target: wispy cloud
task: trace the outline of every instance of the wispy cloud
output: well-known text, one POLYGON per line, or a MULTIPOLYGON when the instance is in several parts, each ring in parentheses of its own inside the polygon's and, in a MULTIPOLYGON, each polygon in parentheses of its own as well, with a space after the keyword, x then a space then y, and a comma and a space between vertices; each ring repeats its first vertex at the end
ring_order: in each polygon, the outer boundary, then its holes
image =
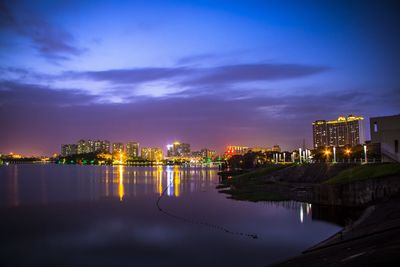
POLYGON ((0 25, 3 30, 9 30, 29 39, 32 43, 33 47, 38 51, 40 55, 51 61, 56 63, 63 60, 66 60, 73 56, 78 56, 85 52, 86 50, 75 45, 75 39, 71 33, 61 28, 51 24, 47 21, 33 14, 23 14, 23 16, 17 16, 11 12, 11 11, 4 2, 0 2, 0 25))

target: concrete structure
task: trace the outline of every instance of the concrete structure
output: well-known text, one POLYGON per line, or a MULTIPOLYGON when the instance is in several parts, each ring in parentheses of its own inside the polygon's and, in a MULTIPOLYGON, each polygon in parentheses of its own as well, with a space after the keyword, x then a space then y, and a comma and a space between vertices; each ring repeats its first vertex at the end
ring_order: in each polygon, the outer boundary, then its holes
POLYGON ((344 116, 339 116, 337 120, 326 121, 324 120, 318 120, 312 123, 313 127, 313 136, 314 148, 321 147, 330 146, 339 147, 348 145, 353 146, 365 143, 365 128, 363 122, 364 118, 360 116, 349 115, 347 118, 344 116))
POLYGON ((383 163, 384 162, 400 162, 400 153, 399 149, 400 135, 400 115, 393 115, 395 116, 374 117, 370 119, 370 125, 371 143, 376 144, 380 144, 380 150, 383 163))
POLYGON ((126 152, 127 156, 132 157, 139 157, 139 143, 137 142, 128 142, 126 146, 126 152))
POLYGON ((73 155, 77 154, 77 150, 78 146, 75 144, 62 144, 61 147, 61 156, 65 156, 64 157, 73 155))
POLYGON ((159 161, 163 160, 163 153, 161 148, 153 148, 147 147, 141 149, 141 157, 146 160, 159 162, 159 161))

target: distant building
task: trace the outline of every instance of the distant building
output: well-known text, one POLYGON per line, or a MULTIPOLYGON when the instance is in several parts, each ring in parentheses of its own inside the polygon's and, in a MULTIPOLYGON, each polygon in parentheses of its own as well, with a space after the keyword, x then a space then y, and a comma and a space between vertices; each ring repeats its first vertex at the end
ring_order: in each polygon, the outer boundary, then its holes
POLYGON ((65 157, 77 154, 77 150, 78 146, 75 144, 62 144, 61 147, 61 156, 65 157))
POLYGON ((393 115, 395 116, 374 117, 370 119, 370 125, 371 143, 376 144, 380 144, 380 150, 383 162, 400 162, 399 142, 400 140, 400 115, 393 115))
POLYGON ((126 146, 126 152, 127 156, 132 157, 138 157, 139 155, 139 143, 137 142, 128 142, 126 146))
POLYGON ((84 140, 82 139, 78 141, 77 148, 77 153, 80 154, 91 153, 95 151, 95 146, 94 141, 90 140, 84 140))
POLYGON ((109 153, 110 149, 110 142, 106 140, 89 140, 91 139, 85 140, 82 139, 78 141, 77 148, 77 154, 93 153, 97 152, 104 153, 109 153))
POLYGON ((329 120, 331 121, 319 120, 313 122, 313 139, 314 147, 333 146, 338 147, 347 145, 354 146, 365 142, 364 127, 363 122, 364 118, 360 116, 349 115, 347 118, 344 116, 339 116, 337 120, 329 120))
POLYGON ((257 152, 265 153, 271 151, 272 151, 272 149, 268 147, 253 147, 248 149, 250 150, 248 151, 257 152))
POLYGON ((200 149, 202 150, 200 151, 203 158, 211 158, 215 157, 216 153, 216 151, 215 150, 211 150, 207 148, 202 148, 204 149, 200 149))
POLYGON ((227 155, 243 155, 247 153, 250 150, 249 147, 241 146, 228 146, 225 153, 227 155))
POLYGON ((168 149, 167 153, 168 157, 189 157, 190 155, 190 144, 185 143, 181 143, 177 141, 172 144, 167 146, 168 149))
POLYGON ((274 152, 281 152, 281 149, 279 145, 275 145, 273 146, 271 151, 274 152))
POLYGON ((113 154, 118 153, 123 153, 124 151, 124 144, 119 142, 117 143, 113 143, 112 146, 112 152, 113 154))
POLYGON ((163 160, 163 153, 161 148, 154 148, 146 147, 141 149, 141 157, 146 160, 159 162, 159 161, 163 160))
POLYGON ((110 153, 110 142, 106 140, 98 140, 94 141, 94 152, 110 153))

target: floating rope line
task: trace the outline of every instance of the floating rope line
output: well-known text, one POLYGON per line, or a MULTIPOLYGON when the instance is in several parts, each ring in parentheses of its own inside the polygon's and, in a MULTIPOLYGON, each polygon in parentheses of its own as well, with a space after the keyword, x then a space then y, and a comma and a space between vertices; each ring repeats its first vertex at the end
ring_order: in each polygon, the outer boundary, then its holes
POLYGON ((165 210, 160 206, 160 202, 163 197, 170 186, 172 184, 168 184, 168 186, 164 189, 162 193, 158 198, 156 205, 160 212, 164 213, 166 215, 176 219, 179 220, 189 223, 204 226, 215 229, 221 231, 222 231, 228 234, 243 236, 248 237, 254 239, 258 239, 258 235, 256 234, 251 234, 242 232, 238 232, 232 231, 222 226, 215 224, 199 221, 198 221, 180 216, 172 213, 165 210))

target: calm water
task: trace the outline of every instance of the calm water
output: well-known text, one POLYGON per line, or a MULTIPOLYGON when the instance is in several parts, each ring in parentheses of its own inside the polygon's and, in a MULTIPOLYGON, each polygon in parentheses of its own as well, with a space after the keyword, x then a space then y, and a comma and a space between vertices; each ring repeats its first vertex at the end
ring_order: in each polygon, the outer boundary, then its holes
POLYGON ((79 166, 74 165, 26 165, 0 166, 0 266, 7 266, 31 264, 53 266, 76 266, 80 265, 107 266, 208 266, 263 266, 298 254, 303 250, 337 232, 341 227, 324 221, 312 220, 312 205, 293 202, 267 203, 253 203, 230 200, 216 190, 219 178, 215 169, 187 169, 172 167, 79 166), (156 206, 157 200, 162 211, 156 206))

